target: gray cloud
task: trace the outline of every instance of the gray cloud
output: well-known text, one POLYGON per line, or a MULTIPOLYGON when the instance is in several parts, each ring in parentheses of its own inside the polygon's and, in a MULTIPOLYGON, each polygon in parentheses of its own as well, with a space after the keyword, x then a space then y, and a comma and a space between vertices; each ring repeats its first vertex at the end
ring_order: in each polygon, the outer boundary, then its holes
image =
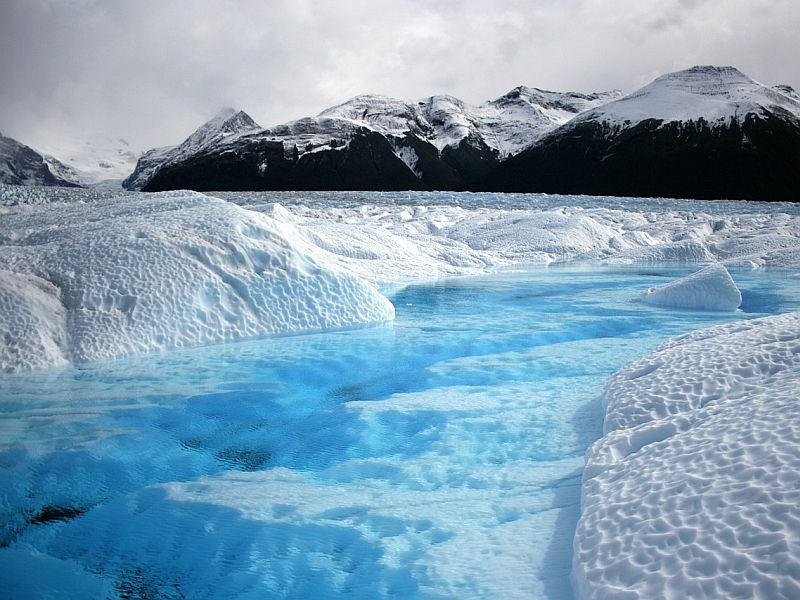
POLYGON ((796 32, 800 30, 800 5, 793 0, 647 0, 612 3, 599 0, 508 0, 491 3, 466 0, 349 0, 329 1, 121 0, 1 0, 0 11, 0 130, 34 146, 55 136, 106 134, 125 137, 141 148, 178 142, 223 105, 240 106, 265 126, 311 114, 358 93, 375 92, 410 98, 446 92, 476 103, 497 96, 519 84, 562 90, 634 89, 665 72, 698 64, 732 64, 765 84, 787 83, 800 88, 800 68, 796 60, 796 32))

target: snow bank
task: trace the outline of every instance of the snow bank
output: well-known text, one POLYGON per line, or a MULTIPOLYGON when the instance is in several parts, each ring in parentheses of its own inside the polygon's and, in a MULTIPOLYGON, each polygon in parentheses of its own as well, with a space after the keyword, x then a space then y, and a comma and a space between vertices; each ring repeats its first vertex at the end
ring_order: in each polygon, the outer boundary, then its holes
POLYGON ((389 321, 395 316, 392 304, 371 285, 326 263, 320 251, 312 246, 299 246, 292 240, 299 235, 291 225, 197 193, 177 192, 105 200, 94 203, 41 207, 23 206, 5 213, 0 228, 0 261, 6 269, 0 272, 0 370, 6 372, 76 361, 98 360, 166 348, 200 345, 261 335, 305 332, 389 321))
POLYGON ((664 307, 694 310, 727 311, 734 311, 740 306, 742 299, 741 293, 727 270, 722 264, 715 263, 691 275, 665 285, 650 288, 643 294, 642 302, 647 304, 664 307))
POLYGON ((800 598, 800 476, 800 413, 797 402, 797 382, 800 377, 800 312, 722 325, 673 339, 647 357, 636 361, 610 378, 603 396, 607 405, 606 435, 587 451, 581 516, 575 536, 573 578, 576 592, 580 598, 602 598, 713 597, 800 598))

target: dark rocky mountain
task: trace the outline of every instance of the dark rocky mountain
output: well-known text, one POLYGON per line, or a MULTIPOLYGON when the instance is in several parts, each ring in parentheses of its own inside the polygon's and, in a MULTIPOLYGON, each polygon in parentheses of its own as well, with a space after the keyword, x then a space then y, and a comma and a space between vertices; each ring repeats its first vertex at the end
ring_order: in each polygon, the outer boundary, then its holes
POLYGON ((394 153, 392 147, 384 137, 374 132, 365 131, 355 134, 347 143, 346 151, 331 150, 306 153, 299 157, 286 152, 283 142, 253 137, 239 141, 235 150, 220 151, 216 148, 194 154, 182 160, 167 164, 157 169, 144 187, 143 191, 161 191, 175 189, 247 191, 245 190, 409 190, 425 189, 420 181, 394 153))
POLYGON ((800 97, 788 86, 764 87, 731 67, 697 67, 663 76, 647 86, 625 97, 584 113, 549 133, 530 147, 502 164, 486 178, 480 189, 498 191, 657 197, 680 197, 705 199, 800 200, 800 97))
POLYGON ((617 92, 590 95, 551 92, 521 87, 498 99, 476 107, 449 96, 434 96, 415 102, 374 95, 358 96, 318 115, 262 130, 244 112, 224 111, 178 146, 151 150, 141 158, 134 173, 122 184, 129 189, 153 191, 181 188, 201 190, 329 190, 469 189, 479 184, 504 158, 515 153, 576 114, 621 95, 617 92))
POLYGON ((139 159, 133 173, 123 181, 122 185, 127 189, 143 189, 160 169, 183 162, 197 155, 207 152, 210 148, 228 143, 246 133, 261 130, 260 126, 246 113, 229 108, 225 108, 209 121, 196 130, 183 142, 179 145, 152 149, 144 153, 139 159))
MULTIPOLYGON (((13 139, 0 134, 0 183, 18 185, 63 186, 76 187, 75 183, 59 176, 52 171, 45 157, 31 148, 13 139)), ((69 169, 64 165, 60 165, 65 170, 69 169)), ((51 163, 56 161, 49 159, 51 163)))

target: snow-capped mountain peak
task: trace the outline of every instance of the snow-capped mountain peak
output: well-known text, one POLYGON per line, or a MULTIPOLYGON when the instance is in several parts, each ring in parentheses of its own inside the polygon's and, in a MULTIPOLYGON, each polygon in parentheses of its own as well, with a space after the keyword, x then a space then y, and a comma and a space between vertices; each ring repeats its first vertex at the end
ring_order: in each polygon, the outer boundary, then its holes
POLYGON ((771 88, 754 81, 733 67, 699 66, 664 75, 631 94, 580 114, 541 138, 533 145, 501 164, 489 177, 487 188, 496 191, 537 191, 550 193, 692 198, 796 201, 800 181, 800 104, 790 88, 771 88))
POLYGON ((557 92, 523 86, 518 86, 503 96, 488 103, 499 107, 513 105, 533 105, 545 110, 557 110, 573 115, 598 105, 598 103, 604 103, 622 96, 622 92, 615 90, 600 93, 584 94, 576 92, 557 92))
POLYGON ((261 129, 259 125, 244 111, 226 107, 221 110, 212 118, 192 133, 179 147, 184 151, 194 152, 222 139, 234 135, 261 129))
POLYGON ((732 66, 696 66, 685 70, 663 75, 644 87, 624 97, 582 114, 572 122, 576 124, 590 120, 596 120, 623 127, 648 119, 660 120, 664 122, 704 120, 709 123, 728 123, 731 119, 740 120, 750 113, 760 114, 764 111, 785 111, 800 119, 800 102, 793 90, 778 90, 761 85, 732 66))
POLYGON ((379 95, 363 94, 354 97, 340 104, 322 111, 317 117, 323 119, 345 119, 383 134, 401 136, 408 132, 418 134, 431 130, 430 125, 422 112, 414 102, 388 96, 379 95))
POLYGON ((700 65, 683 70, 665 74, 655 79, 653 83, 678 88, 688 88, 694 93, 706 95, 730 95, 738 89, 751 86, 755 83, 752 79, 734 67, 726 66, 700 65))
POLYGON ((553 129, 567 122, 576 115, 620 97, 622 93, 617 90, 606 92, 587 94, 572 92, 556 92, 522 86, 518 86, 499 98, 485 103, 478 108, 479 115, 491 131, 487 143, 498 150, 500 154, 504 158, 517 153, 534 142, 553 129))
POLYGON ((260 131, 261 127, 244 111, 226 107, 196 130, 178 146, 168 146, 149 150, 141 156, 133 171, 122 185, 128 189, 140 189, 146 185, 158 170, 168 165, 179 162, 189 157, 221 143, 231 141, 242 135, 260 131))

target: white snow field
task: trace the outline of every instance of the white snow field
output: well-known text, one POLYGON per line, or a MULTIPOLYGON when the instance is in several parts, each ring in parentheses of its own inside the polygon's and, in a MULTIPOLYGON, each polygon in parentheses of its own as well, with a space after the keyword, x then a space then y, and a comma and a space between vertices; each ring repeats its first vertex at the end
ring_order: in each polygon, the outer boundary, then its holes
MULTIPOLYGON (((572 581, 578 598, 796 598, 800 593, 800 312, 748 320, 747 303, 769 314, 769 295, 748 298, 736 281, 751 273, 775 273, 795 282, 800 275, 800 208, 794 205, 498 194, 400 193, 218 194, 222 199, 191 192, 147 194, 0 187, 0 370, 9 390, 25 390, 29 370, 169 349, 272 335, 355 328, 392 321, 395 309, 383 293, 414 306, 414 282, 569 264, 576 274, 584 267, 596 279, 573 294, 591 299, 605 269, 653 271, 648 287, 672 267, 695 274, 631 292, 616 280, 614 309, 595 305, 569 323, 576 331, 530 331, 503 295, 486 306, 514 325, 520 347, 498 353, 493 331, 471 340, 468 322, 462 335, 481 352, 457 357, 438 356, 436 323, 427 323, 412 354, 386 358, 390 375, 407 367, 408 388, 369 395, 362 388, 337 390, 347 400, 305 417, 303 402, 317 401, 329 383, 313 366, 295 378, 309 383, 287 401, 268 370, 296 370, 292 354, 252 358, 269 402, 260 405, 197 372, 179 384, 198 396, 158 401, 155 390, 125 399, 72 381, 64 402, 9 392, 4 402, 2 459, 13 465, 1 473, 8 488, 0 506, 15 517, 3 526, 11 545, 2 549, 6 580, 27 587, 28 598, 61 583, 100 597, 154 594, 136 566, 167 578, 172 570, 203 597, 222 597, 230 590, 259 595, 250 566, 279 557, 261 584, 277 590, 290 579, 310 596, 317 576, 345 598, 348 578, 368 583, 378 597, 413 589, 418 597, 529 597, 533 588, 566 599, 568 592, 534 569, 560 564, 555 557, 537 558, 527 541, 551 535, 559 497, 548 485, 576 486, 584 447, 540 474, 531 468, 531 454, 575 445, 547 427, 573 418, 555 391, 580 389, 583 398, 598 398, 602 379, 570 370, 607 362, 609 355, 642 356, 640 343, 663 316, 734 321, 673 339, 609 378, 604 393, 604 435, 586 452, 581 515, 575 536, 572 581), (271 434, 284 445, 242 449, 235 444, 271 434), (564 338, 557 357, 547 345, 527 345, 533 336, 564 338), (111 589, 105 568, 125 573, 126 587, 111 589), (582 336, 601 336, 610 331, 603 357, 582 336), (77 484, 52 481, 51 472, 77 471, 77 484), (547 366, 560 380, 521 378, 547 366), (303 444, 319 431, 324 449, 315 454, 303 444), (403 434, 417 427, 423 434, 410 449, 403 434), (475 446, 485 453, 476 458, 462 449, 475 446)), ((320 354, 344 370, 359 367, 370 341, 339 358, 326 341, 320 354)), ((539 320, 558 319, 559 299, 537 294, 543 286, 514 301, 545 308, 539 320)), ((99 377, 105 391, 130 380, 113 373, 99 377)), ((391 350, 397 343, 389 329, 379 342, 391 350)), ((375 377, 361 386, 380 388, 384 380, 375 377)), ((51 385, 58 387, 60 370, 52 368, 51 385)))
POLYGON ((800 411, 797 404, 800 379, 800 313, 795 313, 721 325, 676 338, 615 374, 607 383, 604 398, 606 404, 605 435, 588 450, 583 478, 582 516, 576 530, 573 575, 574 588, 580 598, 799 598, 800 592, 800 411))

